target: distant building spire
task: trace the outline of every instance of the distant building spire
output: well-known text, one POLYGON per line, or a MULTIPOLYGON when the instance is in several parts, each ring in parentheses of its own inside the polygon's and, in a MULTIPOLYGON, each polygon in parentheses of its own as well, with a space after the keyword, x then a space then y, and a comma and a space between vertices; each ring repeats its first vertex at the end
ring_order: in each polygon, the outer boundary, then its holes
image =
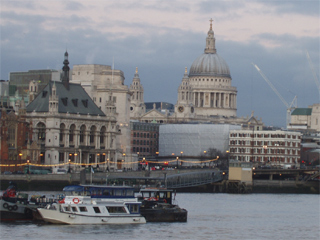
POLYGON ((64 65, 62 69, 63 70, 62 77, 61 79, 63 84, 66 88, 67 89, 69 90, 69 73, 70 67, 67 65, 69 65, 68 56, 68 52, 66 51, 64 55, 64 59, 63 63, 64 65))
POLYGON ((206 47, 204 52, 207 53, 216 53, 215 43, 214 32, 212 28, 212 22, 213 22, 212 18, 208 21, 210 21, 210 28, 208 32, 208 34, 206 40, 206 47))

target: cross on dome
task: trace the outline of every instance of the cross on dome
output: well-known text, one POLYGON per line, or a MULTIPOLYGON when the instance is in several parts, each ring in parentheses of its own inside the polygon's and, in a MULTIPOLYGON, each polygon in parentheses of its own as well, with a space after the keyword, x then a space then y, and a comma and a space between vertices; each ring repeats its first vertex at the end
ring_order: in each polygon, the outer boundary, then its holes
POLYGON ((210 21, 210 30, 212 30, 212 23, 214 20, 212 18, 208 21, 210 21))

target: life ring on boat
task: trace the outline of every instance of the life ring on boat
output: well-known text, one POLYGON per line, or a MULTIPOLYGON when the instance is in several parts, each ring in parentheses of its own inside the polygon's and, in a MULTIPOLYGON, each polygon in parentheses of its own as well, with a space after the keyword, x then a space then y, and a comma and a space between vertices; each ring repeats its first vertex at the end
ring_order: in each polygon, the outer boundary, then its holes
POLYGON ((18 206, 17 205, 13 205, 12 209, 14 210, 12 211, 16 211, 18 208, 18 206))
POLYGON ((8 208, 8 203, 4 203, 3 206, 4 208, 8 208))
POLYGON ((9 193, 9 197, 15 197, 15 192, 10 191, 9 193))
POLYGON ((8 210, 11 211, 13 210, 13 206, 8 206, 8 210))
POLYGON ((73 203, 78 204, 80 202, 79 198, 73 198, 73 203))
POLYGON ((151 197, 147 200, 150 201, 157 201, 158 199, 154 197, 151 197))

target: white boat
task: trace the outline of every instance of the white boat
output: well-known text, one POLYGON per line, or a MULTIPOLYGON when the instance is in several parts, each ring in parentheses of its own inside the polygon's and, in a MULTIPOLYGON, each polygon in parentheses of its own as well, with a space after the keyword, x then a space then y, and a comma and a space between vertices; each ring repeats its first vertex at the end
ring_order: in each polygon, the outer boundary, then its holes
POLYGON ((140 213, 140 207, 141 203, 134 196, 134 190, 132 187, 122 186, 108 186, 86 185, 78 185, 76 186, 68 186, 63 189, 65 196, 65 198, 57 203, 48 204, 45 208, 39 208, 37 209, 43 220, 50 223, 63 224, 137 224, 146 223, 145 218, 140 213))

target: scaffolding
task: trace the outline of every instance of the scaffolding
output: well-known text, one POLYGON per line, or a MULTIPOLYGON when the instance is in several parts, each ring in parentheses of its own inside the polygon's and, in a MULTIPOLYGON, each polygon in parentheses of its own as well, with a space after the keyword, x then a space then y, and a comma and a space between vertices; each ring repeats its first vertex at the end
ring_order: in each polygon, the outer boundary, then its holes
POLYGON ((159 131, 159 156, 168 156, 173 154, 180 157, 187 156, 201 156, 210 149, 215 149, 222 152, 226 152, 229 148, 229 130, 238 130, 242 127, 238 125, 222 124, 166 124, 160 126, 159 131))

